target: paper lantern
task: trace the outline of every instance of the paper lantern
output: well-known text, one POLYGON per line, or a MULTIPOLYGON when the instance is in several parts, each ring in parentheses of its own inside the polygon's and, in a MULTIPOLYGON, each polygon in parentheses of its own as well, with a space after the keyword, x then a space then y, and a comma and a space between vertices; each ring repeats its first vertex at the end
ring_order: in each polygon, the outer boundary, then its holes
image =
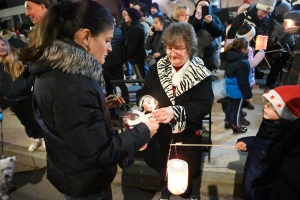
POLYGON ((295 26, 295 21, 291 19, 284 19, 284 21, 283 25, 285 29, 295 26))
POLYGON ((257 35, 256 40, 255 50, 266 50, 267 46, 268 36, 261 35, 257 35))
POLYGON ((168 179, 168 189, 172 194, 179 195, 185 192, 187 188, 188 184, 188 166, 187 162, 184 161, 179 159, 173 159, 169 160, 167 165, 168 179))

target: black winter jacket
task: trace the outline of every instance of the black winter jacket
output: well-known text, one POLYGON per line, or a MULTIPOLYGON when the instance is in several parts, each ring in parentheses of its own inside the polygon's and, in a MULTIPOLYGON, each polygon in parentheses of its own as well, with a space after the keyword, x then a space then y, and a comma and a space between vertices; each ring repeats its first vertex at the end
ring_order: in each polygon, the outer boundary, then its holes
POLYGON ((36 97, 37 107, 46 126, 51 132, 64 141, 68 145, 63 145, 55 140, 47 134, 44 135, 47 151, 47 178, 61 193, 78 198, 100 193, 112 183, 117 171, 117 163, 140 149, 150 138, 150 132, 146 125, 142 123, 130 130, 116 136, 110 134, 112 128, 108 109, 102 89, 97 82, 100 78, 102 73, 102 67, 94 57, 86 52, 82 47, 70 41, 54 41, 52 46, 46 48, 43 54, 31 67, 31 73, 37 76, 34 87, 34 93, 36 97))
POLYGON ((165 56, 166 56, 165 50, 164 49, 164 45, 162 39, 162 31, 155 31, 153 35, 148 37, 145 45, 145 49, 147 50, 151 50, 151 54, 158 53, 160 53, 160 58, 159 56, 156 60, 158 61, 161 58, 165 56))

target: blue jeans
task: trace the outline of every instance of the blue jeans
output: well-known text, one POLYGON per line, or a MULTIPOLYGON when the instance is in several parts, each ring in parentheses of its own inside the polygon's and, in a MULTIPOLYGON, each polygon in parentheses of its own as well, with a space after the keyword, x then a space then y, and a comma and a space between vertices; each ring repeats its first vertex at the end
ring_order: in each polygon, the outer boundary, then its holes
POLYGON ((112 199, 112 194, 111 187, 109 187, 107 188, 103 191, 97 194, 86 197, 81 197, 77 198, 73 197, 63 194, 64 198, 67 200, 112 200, 113 198, 112 199))

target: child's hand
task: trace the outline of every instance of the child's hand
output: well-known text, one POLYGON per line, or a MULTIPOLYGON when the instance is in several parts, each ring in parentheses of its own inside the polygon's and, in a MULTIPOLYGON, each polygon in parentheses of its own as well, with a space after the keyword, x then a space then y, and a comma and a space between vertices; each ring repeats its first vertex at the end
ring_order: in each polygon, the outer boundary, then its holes
POLYGON ((241 142, 238 142, 235 146, 235 148, 241 151, 247 151, 247 145, 243 142, 239 141, 241 142))

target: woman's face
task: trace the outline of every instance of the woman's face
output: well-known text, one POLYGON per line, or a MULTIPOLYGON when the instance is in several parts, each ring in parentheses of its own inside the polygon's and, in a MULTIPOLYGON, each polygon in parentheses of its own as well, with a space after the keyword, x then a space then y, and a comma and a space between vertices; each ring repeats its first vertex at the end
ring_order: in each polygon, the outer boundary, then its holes
POLYGON ((158 19, 160 18, 154 18, 154 21, 153 26, 156 31, 162 31, 163 29, 163 23, 158 19))
POLYGON ((257 11, 257 15, 260 20, 264 19, 264 18, 270 14, 270 12, 264 10, 258 9, 257 11))
POLYGON ((123 11, 123 17, 125 21, 125 22, 130 23, 133 21, 131 19, 126 11, 123 11))
POLYGON ((279 120, 280 118, 280 117, 277 112, 273 105, 269 102, 267 102, 264 106, 264 110, 263 117, 268 120, 279 120))
POLYGON ((6 43, 2 40, 0 40, 0 55, 1 57, 5 57, 7 55, 8 51, 8 47, 6 43))
POLYGON ((190 14, 188 10, 182 10, 179 16, 178 17, 178 21, 181 22, 188 22, 188 20, 190 16, 190 14))
POLYGON ((182 40, 175 44, 171 44, 166 46, 166 53, 168 56, 168 58, 172 65, 176 67, 179 67, 184 65, 189 57, 189 55, 186 47, 186 43, 182 40))
POLYGON ((91 37, 91 41, 89 43, 88 48, 88 52, 94 56, 102 66, 105 62, 105 57, 106 57, 108 53, 112 51, 111 41, 113 37, 113 35, 114 29, 109 29, 107 30, 102 32, 98 35, 94 37, 91 37))

